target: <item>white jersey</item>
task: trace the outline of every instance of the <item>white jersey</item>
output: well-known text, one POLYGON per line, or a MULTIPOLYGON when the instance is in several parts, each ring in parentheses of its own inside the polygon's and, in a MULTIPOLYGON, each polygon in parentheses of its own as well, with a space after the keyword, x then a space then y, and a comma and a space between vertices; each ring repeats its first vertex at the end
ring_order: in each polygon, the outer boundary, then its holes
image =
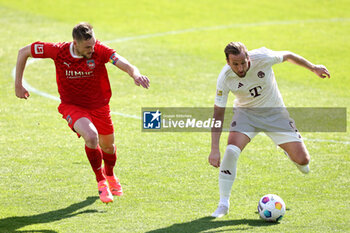
POLYGON ((235 95, 234 107, 285 107, 284 103, 276 82, 274 73, 272 69, 272 65, 283 62, 283 55, 279 52, 275 52, 264 47, 247 52, 250 59, 250 67, 246 74, 246 76, 242 78, 235 74, 228 64, 225 65, 219 75, 217 82, 217 88, 215 101, 215 105, 222 107, 226 107, 228 95, 230 91, 235 95))

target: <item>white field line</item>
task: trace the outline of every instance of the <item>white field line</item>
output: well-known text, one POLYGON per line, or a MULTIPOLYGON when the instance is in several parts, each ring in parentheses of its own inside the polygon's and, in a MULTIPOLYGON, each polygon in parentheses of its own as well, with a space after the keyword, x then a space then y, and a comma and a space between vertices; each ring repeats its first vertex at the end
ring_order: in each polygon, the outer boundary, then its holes
POLYGON ((127 114, 123 114, 125 113, 111 111, 111 114, 120 116, 128 118, 136 119, 141 120, 141 117, 139 116, 127 114))
POLYGON ((350 18, 331 18, 329 19, 319 19, 297 20, 275 21, 268 21, 256 23, 242 23, 226 25, 223 25, 204 27, 191 28, 187 29, 170 31, 150 34, 126 37, 114 39, 115 40, 104 41, 104 43, 116 43, 134 40, 146 39, 150 38, 167 36, 171 35, 175 35, 189 33, 207 31, 221 30, 226 29, 235 28, 264 26, 279 25, 303 24, 314 23, 324 23, 329 22, 327 23, 340 22, 350 22, 350 18))
MULTIPOLYGON (((270 21, 255 23, 243 23, 226 25, 222 25, 206 27, 201 27, 179 30, 164 32, 149 34, 128 37, 113 39, 115 40, 104 41, 104 43, 116 43, 134 40, 146 39, 150 38, 166 36, 197 32, 206 31, 210 31, 226 29, 232 28, 253 27, 261 26, 280 25, 300 24, 313 23, 319 23, 326 22, 330 23, 335 22, 350 22, 350 18, 332 18, 328 19, 320 19, 298 20, 276 21, 270 21)), ((23 77, 23 85, 28 91, 39 95, 59 102, 61 100, 57 97, 49 94, 45 92, 39 90, 31 86, 23 77)), ((346 144, 350 144, 350 142, 344 141, 331 140, 315 139, 308 139, 304 138, 304 140, 319 142, 328 142, 346 144)), ((111 112, 111 114, 134 119, 141 119, 141 117, 134 115, 127 114, 119 112, 111 112)), ((40 59, 31 58, 33 59, 29 59, 26 65, 27 66, 35 62, 40 59)), ((12 71, 12 76, 14 80, 15 78, 16 66, 12 71)))
MULTIPOLYGON (((32 92, 39 95, 56 101, 60 101, 60 98, 57 97, 49 94, 45 92, 43 92, 31 86, 23 77, 23 86, 30 92, 32 92)), ((41 59, 39 59, 32 58, 27 60, 26 66, 27 66, 39 60, 41 59)), ((12 75, 13 79, 15 79, 16 67, 14 67, 12 71, 12 75)))
POLYGON ((303 140, 305 140, 313 142, 321 142, 334 143, 338 143, 350 145, 350 141, 340 141, 336 140, 320 139, 313 139, 303 138, 303 140))

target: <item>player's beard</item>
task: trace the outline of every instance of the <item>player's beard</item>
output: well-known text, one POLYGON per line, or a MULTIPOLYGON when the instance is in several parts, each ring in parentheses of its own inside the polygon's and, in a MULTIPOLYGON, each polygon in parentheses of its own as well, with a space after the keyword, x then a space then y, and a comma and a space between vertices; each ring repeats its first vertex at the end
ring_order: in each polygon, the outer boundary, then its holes
POLYGON ((247 73, 250 68, 250 62, 249 60, 247 69, 242 71, 243 72, 237 73, 235 71, 233 72, 236 73, 236 75, 240 77, 240 78, 244 78, 245 77, 247 73))
POLYGON ((247 71, 243 71, 245 72, 237 73, 235 72, 238 77, 243 78, 246 76, 247 71))
POLYGON ((91 58, 93 53, 85 53, 85 54, 80 52, 77 47, 76 49, 75 47, 75 53, 79 56, 81 56, 85 58, 86 59, 90 59, 91 58))
POLYGON ((93 53, 84 53, 86 54, 80 53, 81 55, 82 56, 87 59, 90 59, 91 58, 93 53))
POLYGON ((81 55, 85 58, 88 59, 90 59, 92 57, 92 53, 90 54, 81 55))
POLYGON ((243 73, 245 74, 239 75, 240 78, 244 78, 246 74, 247 73, 243 73))

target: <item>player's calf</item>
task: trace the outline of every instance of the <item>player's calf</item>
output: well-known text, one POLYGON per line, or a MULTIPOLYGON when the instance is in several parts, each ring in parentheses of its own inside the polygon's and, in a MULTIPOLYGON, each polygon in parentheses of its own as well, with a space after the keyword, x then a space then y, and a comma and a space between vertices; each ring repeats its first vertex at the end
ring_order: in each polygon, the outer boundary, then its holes
POLYGON ((296 159, 294 158, 292 159, 289 154, 285 151, 284 152, 291 161, 293 161, 293 162, 302 173, 307 174, 310 172, 309 164, 310 160, 310 156, 307 154, 306 154, 301 157, 301 156, 296 159))
POLYGON ((288 158, 294 162, 297 167, 301 172, 306 174, 310 172, 309 164, 310 160, 310 156, 303 142, 299 142, 290 142, 278 145, 284 150, 284 152, 288 157, 288 158))

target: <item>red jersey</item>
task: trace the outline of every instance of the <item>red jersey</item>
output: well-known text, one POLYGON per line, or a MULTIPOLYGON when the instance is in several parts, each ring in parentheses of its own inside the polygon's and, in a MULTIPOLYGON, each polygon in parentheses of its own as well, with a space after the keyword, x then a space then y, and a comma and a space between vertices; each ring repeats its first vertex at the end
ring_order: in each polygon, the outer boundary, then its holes
POLYGON ((103 45, 100 41, 96 41, 93 53, 91 59, 77 57, 77 56, 73 54, 73 42, 56 43, 36 42, 31 45, 31 53, 34 58, 49 58, 53 59, 56 67, 56 79, 61 101, 62 103, 76 105, 84 108, 93 109, 102 107, 109 103, 111 95, 111 90, 107 72, 105 65, 115 50, 103 45))

